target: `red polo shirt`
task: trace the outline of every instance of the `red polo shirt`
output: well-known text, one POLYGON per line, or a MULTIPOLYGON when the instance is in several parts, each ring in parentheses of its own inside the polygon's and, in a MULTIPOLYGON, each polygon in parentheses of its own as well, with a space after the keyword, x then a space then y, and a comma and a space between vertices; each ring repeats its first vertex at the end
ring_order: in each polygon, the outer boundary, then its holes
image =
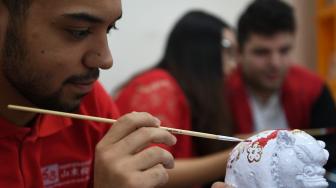
MULTIPOLYGON (((96 122, 77 120, 48 115, 38 115, 35 124, 32 128, 18 127, 0 117, 0 168, 0 187, 17 188, 21 187, 34 188, 44 187, 49 188, 65 188, 92 187, 92 169, 95 146, 108 130, 110 125, 96 122)), ((80 106, 79 114, 90 115, 109 118, 117 118, 119 115, 116 107, 108 95, 98 82, 96 83, 93 90, 83 100, 80 106)))
MULTIPOLYGON (((302 67, 293 64, 289 69, 281 88, 280 98, 288 124, 291 129, 309 129, 311 112, 314 104, 321 94, 323 86, 323 82, 321 78, 302 67)), ((253 118, 247 94, 246 86, 243 80, 241 67, 231 73, 227 79, 226 85, 228 93, 228 99, 230 106, 233 119, 235 125, 236 133, 240 133, 244 134, 253 132, 253 118)))

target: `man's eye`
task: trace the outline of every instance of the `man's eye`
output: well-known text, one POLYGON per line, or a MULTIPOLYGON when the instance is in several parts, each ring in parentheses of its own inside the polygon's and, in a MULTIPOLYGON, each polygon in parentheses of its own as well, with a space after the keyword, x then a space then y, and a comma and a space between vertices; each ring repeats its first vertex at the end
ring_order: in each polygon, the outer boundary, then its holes
POLYGON ((87 29, 70 29, 66 30, 70 33, 70 35, 76 39, 82 39, 88 36, 91 32, 87 29))
POLYGON ((281 54, 284 55, 288 54, 289 53, 291 48, 289 47, 284 47, 286 48, 281 48, 280 51, 281 54))

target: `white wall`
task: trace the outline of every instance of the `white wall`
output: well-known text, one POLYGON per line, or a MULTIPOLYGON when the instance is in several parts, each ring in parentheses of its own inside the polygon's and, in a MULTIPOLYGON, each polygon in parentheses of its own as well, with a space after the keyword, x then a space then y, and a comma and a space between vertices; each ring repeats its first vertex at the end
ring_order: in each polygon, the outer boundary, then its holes
POLYGON ((100 79, 108 92, 115 91, 117 87, 137 72, 153 65, 160 59, 164 49, 166 38, 177 19, 184 14, 187 10, 194 9, 201 9, 207 11, 224 19, 231 25, 235 24, 237 19, 241 12, 251 0, 123 0, 123 12, 122 19, 116 23, 119 30, 111 32, 109 36, 110 47, 114 61, 113 68, 107 71, 102 71, 100 79))

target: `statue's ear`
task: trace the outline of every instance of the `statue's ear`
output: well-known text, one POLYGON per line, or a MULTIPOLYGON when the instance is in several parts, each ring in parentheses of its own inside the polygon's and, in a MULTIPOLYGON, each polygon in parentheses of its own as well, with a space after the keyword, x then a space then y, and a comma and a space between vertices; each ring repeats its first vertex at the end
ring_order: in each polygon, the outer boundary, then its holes
POLYGON ((278 132, 277 141, 277 142, 279 145, 288 146, 293 146, 295 143, 295 139, 293 135, 287 131, 283 130, 282 130, 278 132))

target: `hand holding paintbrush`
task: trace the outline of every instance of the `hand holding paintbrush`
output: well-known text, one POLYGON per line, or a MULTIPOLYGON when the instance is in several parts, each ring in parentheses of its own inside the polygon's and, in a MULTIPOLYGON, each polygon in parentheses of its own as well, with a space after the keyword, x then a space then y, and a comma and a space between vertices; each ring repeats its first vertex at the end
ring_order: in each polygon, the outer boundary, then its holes
MULTIPOLYGON (((166 172, 164 168, 172 168, 173 164, 173 158, 171 154, 165 150, 159 147, 147 147, 152 144, 161 143, 170 146, 174 143, 173 135, 169 133, 182 134, 201 137, 211 139, 233 141, 240 142, 240 139, 218 135, 209 134, 170 128, 166 127, 159 127, 160 123, 156 121, 152 116, 146 113, 131 113, 121 117, 116 120, 98 117, 88 116, 77 114, 68 113, 13 105, 9 105, 8 108, 21 111, 54 115, 59 116, 106 123, 113 124, 113 125, 96 147, 95 156, 95 182, 104 182, 104 179, 112 179, 110 177, 115 177, 119 180, 127 179, 133 174, 141 174, 141 177, 145 177, 151 173, 159 172, 160 175, 166 172), (107 178, 106 174, 110 174, 107 178), (114 174, 111 175, 111 170, 114 174), (126 167, 120 168, 122 166, 126 167)), ((149 178, 140 178, 145 181, 146 185, 155 185, 155 182, 163 182, 163 180, 149 178)), ((221 153, 220 155, 212 156, 206 159, 200 159, 196 162, 212 159, 211 160, 219 158, 224 164, 226 160, 221 153)), ((143 186, 130 186, 118 181, 113 183, 119 187, 145 187, 143 186)), ((216 161, 216 166, 219 166, 216 161)))

